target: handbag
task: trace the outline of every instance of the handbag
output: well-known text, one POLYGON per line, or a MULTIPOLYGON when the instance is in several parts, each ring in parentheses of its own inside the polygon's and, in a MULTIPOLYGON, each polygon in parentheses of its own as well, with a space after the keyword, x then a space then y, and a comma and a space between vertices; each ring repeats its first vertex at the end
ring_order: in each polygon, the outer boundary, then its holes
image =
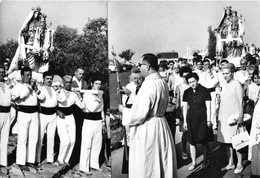
POLYGON ((244 126, 240 126, 239 123, 237 127, 236 133, 233 137, 232 135, 232 140, 231 140, 233 148, 236 150, 239 150, 249 145, 249 135, 244 126))

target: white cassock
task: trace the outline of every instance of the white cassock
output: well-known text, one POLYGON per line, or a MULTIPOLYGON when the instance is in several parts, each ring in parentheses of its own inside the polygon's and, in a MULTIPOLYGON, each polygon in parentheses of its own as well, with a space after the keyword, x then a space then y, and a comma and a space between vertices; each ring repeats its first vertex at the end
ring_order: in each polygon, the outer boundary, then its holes
POLYGON ((153 178, 177 178, 177 168, 175 147, 173 137, 164 115, 168 102, 169 91, 166 83, 157 72, 146 77, 140 89, 136 99, 131 109, 125 108, 123 111, 123 125, 130 126, 130 136, 131 144, 129 152, 129 178, 142 178, 146 177, 153 178))

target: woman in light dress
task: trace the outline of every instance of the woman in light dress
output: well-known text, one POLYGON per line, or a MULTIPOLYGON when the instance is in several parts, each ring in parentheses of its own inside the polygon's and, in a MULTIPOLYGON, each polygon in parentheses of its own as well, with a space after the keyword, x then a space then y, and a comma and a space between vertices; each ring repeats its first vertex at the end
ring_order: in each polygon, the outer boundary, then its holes
MULTIPOLYGON (((226 171, 235 168, 233 157, 233 152, 234 150, 231 144, 231 138, 236 132, 238 125, 243 122, 243 107, 242 103, 243 99, 243 90, 242 86, 238 81, 233 78, 235 70, 234 64, 228 63, 222 67, 223 76, 226 81, 226 83, 222 86, 222 90, 220 95, 220 99, 219 120, 217 140, 219 142, 224 143, 227 149, 228 161, 228 165, 222 168, 221 171, 226 171), (230 117, 235 117, 233 118, 237 120, 236 124, 229 125, 228 120, 230 117)), ((235 174, 241 173, 243 171, 242 158, 242 154, 236 151, 237 159, 238 159, 236 167, 234 171, 235 174)))

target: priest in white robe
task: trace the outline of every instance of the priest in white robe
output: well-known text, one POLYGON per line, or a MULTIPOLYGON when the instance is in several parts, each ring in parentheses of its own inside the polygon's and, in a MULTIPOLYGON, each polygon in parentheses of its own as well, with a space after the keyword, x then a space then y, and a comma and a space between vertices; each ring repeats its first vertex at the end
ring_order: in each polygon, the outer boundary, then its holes
POLYGON ((119 111, 123 113, 122 121, 123 125, 131 127, 130 132, 130 138, 131 146, 129 152, 129 178, 177 178, 177 171, 176 154, 174 142, 170 129, 164 116, 167 108, 169 92, 167 84, 161 77, 158 72, 158 64, 157 57, 152 54, 144 54, 139 64, 140 69, 143 76, 146 77, 140 89, 136 99, 130 110, 119 104, 119 111))

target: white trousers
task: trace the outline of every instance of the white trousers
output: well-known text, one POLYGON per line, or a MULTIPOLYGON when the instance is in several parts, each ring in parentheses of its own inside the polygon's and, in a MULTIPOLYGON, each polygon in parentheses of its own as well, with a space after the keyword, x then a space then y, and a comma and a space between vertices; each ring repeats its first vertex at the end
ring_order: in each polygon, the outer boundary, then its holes
POLYGON ((101 150, 102 144, 102 125, 101 120, 96 121, 84 119, 84 121, 82 129, 82 140, 81 144, 80 163, 79 170, 86 172, 89 172, 89 168, 91 167, 96 169, 100 169, 99 162, 99 155, 101 150))
POLYGON ((54 142, 55 134, 57 123, 56 117, 57 117, 56 113, 55 113, 51 115, 47 115, 40 113, 40 125, 39 142, 37 156, 37 162, 41 162, 41 158, 42 144, 45 132, 46 132, 47 138, 47 162, 54 162, 54 142))
POLYGON ((8 153, 7 155, 8 143, 9 136, 10 124, 10 112, 8 113, 0 113, 0 165, 5 166, 7 166, 7 159, 8 153))
POLYGON ((71 113, 71 115, 65 116, 65 118, 63 118, 57 117, 57 129, 60 140, 60 146, 58 160, 59 161, 62 163, 68 163, 74 147, 75 143, 76 131, 76 129, 74 117, 71 113))
POLYGON ((16 158, 16 163, 20 165, 25 165, 26 162, 33 163, 35 163, 36 153, 36 149, 38 138, 39 127, 38 112, 32 113, 26 113, 19 111, 18 112, 17 122, 18 124, 18 140, 16 158))

